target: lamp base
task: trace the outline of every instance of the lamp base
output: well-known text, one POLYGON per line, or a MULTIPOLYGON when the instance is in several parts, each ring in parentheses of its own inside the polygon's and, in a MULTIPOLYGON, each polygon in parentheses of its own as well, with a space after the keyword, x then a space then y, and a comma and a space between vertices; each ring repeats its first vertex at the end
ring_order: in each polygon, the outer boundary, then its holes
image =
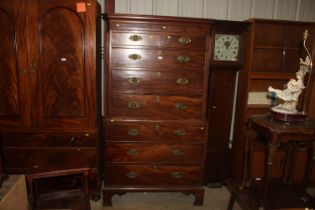
POLYGON ((306 113, 298 112, 291 112, 287 111, 279 110, 274 107, 270 109, 270 117, 276 120, 282 121, 285 122, 302 122, 307 120, 307 115, 306 113))

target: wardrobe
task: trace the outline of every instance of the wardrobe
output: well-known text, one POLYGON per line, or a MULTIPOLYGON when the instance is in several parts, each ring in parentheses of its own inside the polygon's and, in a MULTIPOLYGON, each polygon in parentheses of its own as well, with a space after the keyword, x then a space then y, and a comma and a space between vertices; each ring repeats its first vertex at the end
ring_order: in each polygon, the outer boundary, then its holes
MULTIPOLYGON (((4 168, 8 174, 25 173, 27 160, 30 154, 39 151, 62 151, 81 150, 87 158, 91 167, 90 180, 90 193, 98 193, 100 184, 99 155, 99 94, 97 93, 100 76, 99 65, 100 60, 99 43, 100 8, 96 0, 83 0, 79 2, 72 0, 1 0, 0 5, 0 102, 0 130, 3 150, 4 168)), ((75 177, 65 182, 65 184, 76 185, 75 177)))

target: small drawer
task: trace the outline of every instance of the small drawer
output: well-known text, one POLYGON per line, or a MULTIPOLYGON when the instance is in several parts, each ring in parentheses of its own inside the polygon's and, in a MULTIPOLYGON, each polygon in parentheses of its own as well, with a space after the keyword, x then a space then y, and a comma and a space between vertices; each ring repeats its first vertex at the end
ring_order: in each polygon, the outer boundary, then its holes
POLYGON ((201 34, 205 36, 209 33, 210 29, 210 28, 209 24, 202 25, 196 26, 185 26, 176 24, 156 23, 151 22, 149 23, 144 23, 136 22, 132 23, 122 22, 111 22, 110 25, 111 30, 117 31, 118 30, 126 30, 131 31, 129 30, 144 31, 149 31, 170 32, 176 33, 191 34, 196 34, 201 35, 201 34))
POLYGON ((178 34, 172 34, 168 33, 170 34, 164 34, 162 35, 162 39, 161 46, 166 47, 183 48, 196 49, 201 50, 206 48, 207 44, 207 37, 205 36, 197 37, 197 36, 178 34))
POLYGON ((3 147, 96 147, 96 137, 94 133, 83 133, 61 134, 33 133, 22 133, 20 134, 6 133, 2 135, 2 143, 3 147))
POLYGON ((203 171, 203 166, 199 165, 191 165, 187 166, 177 165, 134 165, 112 164, 105 164, 105 175, 106 173, 105 182, 106 185, 116 185, 133 186, 137 185, 146 186, 176 186, 199 185, 202 183, 203 171))
POLYGON ((205 51, 188 51, 182 50, 178 51, 174 50, 168 50, 134 49, 112 48, 111 59, 111 64, 113 68, 128 68, 132 67, 137 68, 155 68, 166 69, 189 70, 204 70, 205 58, 205 51))
POLYGON ((113 32, 112 35, 111 39, 112 39, 111 43, 113 47, 118 46, 124 45, 133 46, 150 46, 155 47, 153 46, 158 46, 160 42, 160 34, 158 33, 131 33, 117 32, 113 32))
POLYGON ((152 141, 159 142, 163 141, 186 142, 205 142, 207 137, 207 124, 202 122, 198 123, 191 123, 193 122, 185 123, 167 123, 163 122, 161 123, 157 122, 153 123, 129 122, 121 122, 123 123, 115 122, 105 122, 104 136, 107 141, 152 141))
POLYGON ((163 144, 141 143, 105 143, 105 162, 110 163, 123 163, 121 162, 130 163, 149 163, 153 162, 160 163, 196 163, 201 164, 204 160, 205 144, 201 143, 189 144, 163 144))
POLYGON ((109 113, 111 118, 132 119, 151 119, 158 120, 156 119, 167 120, 176 120, 203 119, 203 100, 202 96, 165 96, 143 95, 111 95, 111 108, 109 113))
POLYGON ((113 70, 112 72, 111 89, 114 94, 168 94, 172 95, 177 94, 197 94, 201 95, 203 93, 204 79, 204 71, 196 71, 193 73, 189 71, 154 71, 156 70, 148 71, 143 71, 141 70, 135 71, 113 70))

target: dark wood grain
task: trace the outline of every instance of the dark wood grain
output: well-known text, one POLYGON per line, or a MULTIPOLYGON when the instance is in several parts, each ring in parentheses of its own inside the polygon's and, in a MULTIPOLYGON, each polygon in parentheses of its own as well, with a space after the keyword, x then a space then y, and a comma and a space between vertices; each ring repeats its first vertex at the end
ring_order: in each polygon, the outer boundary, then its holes
POLYGON ((151 162, 160 163, 182 163, 180 164, 189 163, 203 163, 204 155, 204 144, 200 143, 190 144, 160 144, 144 143, 140 144, 136 143, 105 143, 105 161, 108 163, 153 163, 151 162), (121 155, 117 156, 117 153, 121 155))
POLYGON ((29 154, 39 152, 60 151, 65 153, 77 150, 83 150, 89 161, 89 165, 92 169, 91 178, 91 192, 99 192, 100 180, 100 166, 98 150, 99 145, 98 128, 99 124, 97 90, 99 69, 97 59, 97 30, 98 26, 96 21, 100 18, 100 9, 96 0, 88 0, 81 2, 70 0, 43 1, 5 0, 0 2, 0 24, 2 29, 0 33, 0 40, 2 48, 0 50, 0 98, 1 102, 0 109, 0 131, 2 135, 5 169, 9 173, 26 173, 26 162, 29 154), (77 3, 81 3, 82 11, 77 3))
POLYGON ((125 121, 121 122, 106 122, 104 132, 105 138, 109 141, 145 141, 162 142, 160 141, 169 142, 200 142, 204 141, 207 133, 207 123, 191 122, 187 123, 167 122, 150 122, 152 123, 144 122, 128 122, 125 121), (177 132, 181 131, 181 133, 177 132))
POLYGON ((111 99, 112 106, 111 111, 111 118, 130 119, 152 119, 159 120, 163 119, 168 120, 177 120, 202 119, 202 102, 203 102, 201 97, 179 96, 170 96, 148 95, 113 95, 111 99), (131 108, 127 106, 131 103, 140 106, 137 108, 131 108))
POLYGON ((112 89, 114 94, 159 94, 166 95, 189 94, 196 94, 201 95, 203 94, 204 72, 202 71, 197 71, 192 74, 191 75, 191 71, 172 71, 158 70, 146 71, 138 70, 134 71, 114 70, 112 72, 112 89))
POLYGON ((178 186, 187 185, 185 186, 194 185, 200 185, 202 180, 201 181, 203 166, 201 165, 187 165, 189 166, 181 165, 183 166, 175 165, 177 166, 171 165, 127 165, 109 164, 105 164, 105 170, 107 175, 106 184, 110 186, 120 185, 131 186, 139 185, 144 186, 178 186), (132 172, 134 176, 130 176, 131 172, 132 172))

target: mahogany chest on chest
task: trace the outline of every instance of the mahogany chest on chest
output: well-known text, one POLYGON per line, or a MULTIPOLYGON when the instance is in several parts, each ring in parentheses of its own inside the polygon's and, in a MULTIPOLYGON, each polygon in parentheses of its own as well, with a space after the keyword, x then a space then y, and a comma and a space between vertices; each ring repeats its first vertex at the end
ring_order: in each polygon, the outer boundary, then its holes
POLYGON ((104 185, 103 197, 104 205, 111 205, 111 195, 132 191, 179 191, 194 194, 196 198, 195 205, 202 204, 203 196, 202 184, 204 171, 207 134, 206 108, 209 64, 208 60, 210 25, 208 21, 198 19, 174 18, 123 16, 116 15, 108 17, 107 22, 105 62, 105 100, 104 135, 105 139, 104 148, 104 185))

